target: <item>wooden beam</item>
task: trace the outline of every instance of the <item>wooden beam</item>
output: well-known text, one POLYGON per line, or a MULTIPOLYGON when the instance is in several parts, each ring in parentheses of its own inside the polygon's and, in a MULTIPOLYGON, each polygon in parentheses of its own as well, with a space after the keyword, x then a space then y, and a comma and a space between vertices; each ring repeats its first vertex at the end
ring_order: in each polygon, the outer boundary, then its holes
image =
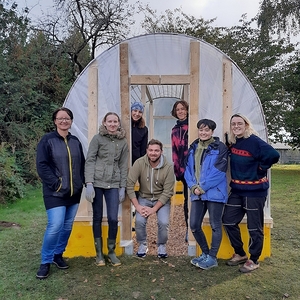
POLYGON ((161 85, 174 85, 189 84, 190 82, 190 75, 161 75, 161 85))
POLYGON ((89 66, 88 71, 88 143, 90 142, 93 137, 98 131, 98 69, 97 62, 95 59, 92 64, 89 66))
MULTIPOLYGON (((94 60, 88 69, 88 97, 87 101, 88 107, 88 144, 89 144, 94 135, 98 132, 98 67, 97 62, 98 61, 94 60)), ((84 199, 80 202, 76 216, 75 221, 91 221, 92 215, 92 207, 90 203, 84 199)), ((84 192, 82 196, 84 198, 84 192)))
POLYGON ((174 85, 189 84, 190 82, 190 75, 160 75, 162 76, 156 75, 131 75, 130 80, 130 84, 133 85, 174 85))
POLYGON ((230 118, 232 114, 232 62, 227 59, 224 59, 223 62, 223 137, 224 139, 224 134, 229 131, 230 127, 229 126, 230 118))
MULTIPOLYGON (((196 126, 199 117, 198 113, 199 109, 199 105, 201 104, 200 97, 200 90, 199 86, 200 80, 200 42, 196 41, 191 41, 190 46, 190 89, 189 94, 190 98, 189 105, 189 131, 188 144, 190 145, 192 141, 194 141, 198 136, 198 132, 196 126)), ((190 245, 196 245, 195 239, 189 228, 188 238, 190 245)), ((191 207, 191 203, 192 202, 188 201, 189 205, 189 212, 191 207)))
MULTIPOLYGON (((131 149, 131 145, 130 122, 131 118, 130 113, 130 98, 129 79, 128 81, 129 75, 129 64, 128 47, 128 43, 122 43, 119 45, 120 49, 120 54, 119 58, 120 62, 120 89, 121 111, 121 118, 122 126, 125 130, 129 149, 131 149)), ((132 234, 131 217, 131 202, 128 196, 126 194, 126 198, 122 205, 122 215, 121 238, 123 240, 132 240, 131 232, 132 234)), ((131 164, 130 158, 128 161, 128 168, 131 164)))
POLYGON ((196 129, 196 125, 198 121, 199 115, 198 117, 199 105, 201 108, 200 90, 199 86, 200 82, 200 42, 196 41, 191 41, 190 46, 190 79, 191 77, 190 86, 190 91, 189 114, 189 144, 198 137, 198 133, 196 129))
POLYGON ((133 85, 159 85, 160 83, 160 76, 158 75, 132 75, 130 78, 130 84, 133 85))

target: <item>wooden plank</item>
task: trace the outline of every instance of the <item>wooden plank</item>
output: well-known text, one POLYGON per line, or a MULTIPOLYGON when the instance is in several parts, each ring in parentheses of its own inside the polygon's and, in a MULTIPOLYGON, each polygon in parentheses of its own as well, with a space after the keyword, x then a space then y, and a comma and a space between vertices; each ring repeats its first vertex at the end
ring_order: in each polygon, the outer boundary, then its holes
POLYGON ((190 82, 190 75, 161 75, 161 79, 160 83, 163 85, 174 85, 179 84, 177 85, 185 84, 189 84, 190 82))
POLYGON ((232 114, 232 62, 225 58, 223 60, 223 140, 224 138, 224 134, 230 130, 230 118, 232 114))
POLYGON ((158 75, 132 75, 130 78, 130 84, 133 85, 159 85, 160 83, 160 76, 158 75))
MULTIPOLYGON (((88 69, 88 100, 87 98, 88 106, 88 144, 93 137, 98 131, 98 65, 95 59, 88 69)), ((83 199, 80 202, 76 216, 75 221, 91 221, 92 217, 92 207, 89 202, 85 200, 85 194, 83 191, 82 196, 83 199)))
POLYGON ((156 75, 132 75, 130 78, 130 84, 133 85, 168 85, 185 84, 189 84, 190 82, 190 75, 160 75, 162 76, 156 75))
MULTIPOLYGON (((188 144, 190 145, 198 136, 198 132, 196 126, 199 117, 198 113, 199 109, 199 105, 201 104, 200 97, 200 90, 199 86, 200 80, 200 42, 196 41, 191 41, 190 46, 190 89, 189 94, 190 98, 189 105, 189 131, 188 144)), ((190 246, 196 243, 193 235, 189 228, 188 240, 189 238, 190 246)), ((191 207, 191 203, 192 202, 188 201, 189 209, 189 213, 191 207)))
MULTIPOLYGON (((120 55, 119 57, 120 61, 120 89, 121 111, 121 118, 122 126, 125 130, 129 149, 131 149, 131 145, 130 122, 131 118, 130 113, 130 101, 129 78, 129 64, 128 47, 128 43, 123 43, 119 45, 120 55)), ((132 234, 131 217, 131 202, 128 196, 126 194, 126 198, 122 205, 122 213, 121 240, 132 240, 131 232, 132 234)), ((128 167, 130 167, 131 162, 129 158, 128 163, 128 167)))
POLYGON ((196 129, 196 125, 199 117, 198 112, 201 105, 200 92, 199 81, 200 83, 200 42, 196 41, 191 41, 190 46, 190 79, 191 77, 190 86, 190 90, 189 113, 189 144, 197 138, 198 138, 198 133, 196 129))
POLYGON ((98 131, 98 69, 97 62, 95 59, 92 64, 89 66, 88 73, 88 143, 90 142, 93 137, 98 131))

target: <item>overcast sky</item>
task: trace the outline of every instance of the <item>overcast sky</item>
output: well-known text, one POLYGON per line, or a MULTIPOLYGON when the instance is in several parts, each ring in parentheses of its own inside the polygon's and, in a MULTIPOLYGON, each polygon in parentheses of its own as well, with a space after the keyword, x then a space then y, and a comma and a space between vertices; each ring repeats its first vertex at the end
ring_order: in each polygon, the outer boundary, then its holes
MULTIPOLYGON (((150 8, 157 10, 158 14, 165 11, 167 9, 181 8, 183 12, 194 16, 197 18, 202 17, 207 20, 217 17, 217 21, 213 25, 220 26, 224 26, 229 27, 237 24, 242 14, 247 13, 248 20, 257 14, 260 0, 172 0, 168 1, 160 0, 152 0, 148 1, 140 0, 141 3, 148 4, 150 8)), ((14 0, 18 3, 19 7, 27 6, 32 9, 30 13, 30 17, 35 17, 41 14, 42 11, 46 12, 49 7, 53 4, 52 0, 14 0)), ((135 3, 135 0, 129 0, 130 3, 135 3)))

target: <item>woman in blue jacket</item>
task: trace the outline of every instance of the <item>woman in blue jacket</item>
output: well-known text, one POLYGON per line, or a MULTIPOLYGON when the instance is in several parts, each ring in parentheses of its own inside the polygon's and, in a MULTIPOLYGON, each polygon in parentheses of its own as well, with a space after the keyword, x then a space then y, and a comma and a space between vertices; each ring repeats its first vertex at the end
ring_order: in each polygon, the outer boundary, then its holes
POLYGON ((218 266, 216 255, 219 249, 222 237, 222 217, 225 203, 227 202, 227 183, 226 174, 228 163, 228 148, 220 141, 218 137, 212 137, 213 133, 216 127, 216 123, 212 120, 206 119, 202 119, 197 124, 199 138, 192 143, 189 149, 186 168, 184 175, 185 179, 190 190, 191 199, 190 220, 190 228, 194 236, 202 251, 201 255, 191 260, 192 264, 203 269, 208 269, 218 266), (202 224, 206 211, 208 211, 210 223, 212 230, 212 238, 211 247, 209 248, 205 235, 202 229, 202 224))

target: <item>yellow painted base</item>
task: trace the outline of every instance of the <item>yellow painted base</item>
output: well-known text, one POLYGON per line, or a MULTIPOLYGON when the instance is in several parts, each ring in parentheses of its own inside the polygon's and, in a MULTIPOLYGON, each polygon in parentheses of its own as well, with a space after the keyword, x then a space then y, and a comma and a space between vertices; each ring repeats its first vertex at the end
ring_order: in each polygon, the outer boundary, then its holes
MULTIPOLYGON (((223 259, 227 259, 231 258, 234 253, 233 249, 230 244, 229 240, 225 232, 224 228, 223 227, 223 232, 221 245, 218 253, 217 257, 223 259)), ((263 248, 262 253, 259 260, 263 260, 271 255, 271 229, 269 225, 270 224, 268 224, 264 226, 264 244, 263 248)), ((249 257, 248 246, 249 240, 249 236, 247 228, 247 224, 244 223, 240 224, 240 225, 242 240, 244 244, 244 249, 246 252, 249 257)), ((206 237, 209 245, 210 245, 212 236, 212 233, 210 225, 204 225, 203 228, 206 237)), ((198 257, 202 252, 199 246, 197 244, 196 252, 198 257)))
MULTIPOLYGON (((94 244, 91 221, 74 221, 73 229, 64 255, 66 257, 78 257, 76 256, 92 257, 96 255, 94 244)), ((260 260, 271 256, 271 224, 265 224, 264 229, 264 245, 260 260)), ((218 258, 227 259, 233 255, 233 249, 223 228, 223 235, 221 245, 218 254, 218 258)), ((184 200, 183 194, 181 193, 182 189, 182 182, 176 182, 176 189, 177 193, 172 198, 172 205, 179 205, 183 204, 184 200)), ((247 251, 248 247, 249 237, 246 223, 241 223, 240 225, 242 238, 244 245, 244 250, 249 254, 247 251)), ((103 243, 103 253, 107 255, 107 247, 108 225, 102 225, 103 243)), ((209 223, 206 221, 203 226, 203 227, 209 246, 211 242, 211 229, 209 223)), ((122 255, 124 251, 124 248, 120 247, 120 227, 117 234, 116 249, 116 255, 122 255)), ((197 256, 201 254, 201 250, 197 244, 196 249, 196 254, 197 256)), ((190 241, 190 244, 194 243, 195 246, 195 241, 190 241)))
MULTIPOLYGON (((71 235, 69 239, 68 244, 64 253, 64 257, 79 257, 77 256, 91 257, 96 256, 96 253, 94 245, 94 241, 91 223, 89 222, 75 221, 73 227, 71 235)), ((108 253, 107 247, 108 227, 107 225, 102 225, 103 247, 103 253, 106 254, 108 253)), ((123 253, 123 249, 120 245, 120 241, 119 230, 118 231, 116 243, 116 247, 115 251, 117 256, 122 255, 123 253)))

